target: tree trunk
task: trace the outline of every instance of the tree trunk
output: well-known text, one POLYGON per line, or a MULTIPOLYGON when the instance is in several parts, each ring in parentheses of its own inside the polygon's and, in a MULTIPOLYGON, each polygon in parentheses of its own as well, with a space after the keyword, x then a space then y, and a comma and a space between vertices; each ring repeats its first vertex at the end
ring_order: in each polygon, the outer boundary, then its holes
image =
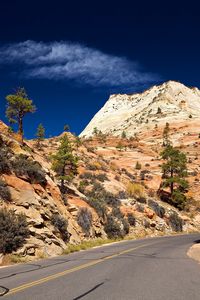
MULTIPOLYGON (((170 190, 171 196, 172 196, 174 189, 174 182, 171 182, 170 185, 170 190)), ((171 180, 173 177, 173 169, 171 169, 171 180)))
POLYGON ((18 126, 19 126, 18 131, 19 135, 20 133, 21 139, 22 144, 23 142, 23 121, 22 117, 19 117, 18 126))
POLYGON ((61 193, 65 192, 64 191, 64 179, 61 179, 61 193))

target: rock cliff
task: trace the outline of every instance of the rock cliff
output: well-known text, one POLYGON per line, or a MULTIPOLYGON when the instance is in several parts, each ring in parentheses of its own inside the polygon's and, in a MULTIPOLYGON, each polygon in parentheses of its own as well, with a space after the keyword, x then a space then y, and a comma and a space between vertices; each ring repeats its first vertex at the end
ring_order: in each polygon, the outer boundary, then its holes
POLYGON ((126 130, 127 136, 132 136, 136 133, 150 129, 157 124, 165 124, 166 122, 173 123, 183 121, 188 122, 192 119, 198 119, 200 116, 200 90, 197 88, 189 88, 178 82, 173 81, 169 81, 158 86, 154 86, 142 93, 128 95, 126 94, 119 94, 111 95, 107 102, 105 104, 89 123, 80 135, 87 137, 92 136, 95 127, 103 133, 106 133, 119 136, 126 130))

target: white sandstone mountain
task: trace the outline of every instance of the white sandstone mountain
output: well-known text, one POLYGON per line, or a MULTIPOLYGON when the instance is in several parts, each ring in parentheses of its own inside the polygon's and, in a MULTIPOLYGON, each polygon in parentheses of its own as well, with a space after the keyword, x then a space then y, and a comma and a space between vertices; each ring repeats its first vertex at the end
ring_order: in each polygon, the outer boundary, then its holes
POLYGON ((197 88, 190 88, 178 82, 173 81, 169 81, 158 86, 154 86, 142 93, 127 95, 129 94, 117 94, 111 95, 107 102, 105 104, 97 113, 79 136, 89 137, 93 135, 93 131, 95 127, 105 133, 109 133, 115 135, 120 135, 124 130, 129 137, 135 133, 145 129, 151 128, 157 124, 169 122, 170 123, 194 119, 200 117, 200 90, 197 88))

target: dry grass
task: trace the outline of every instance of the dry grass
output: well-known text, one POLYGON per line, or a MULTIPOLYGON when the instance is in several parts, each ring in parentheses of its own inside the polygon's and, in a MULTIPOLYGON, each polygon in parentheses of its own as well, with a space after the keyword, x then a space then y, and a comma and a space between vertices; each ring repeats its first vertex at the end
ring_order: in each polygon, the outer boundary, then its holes
POLYGON ((28 262, 28 258, 26 257, 21 256, 17 254, 10 254, 9 257, 9 261, 13 263, 23 263, 28 262))
POLYGON ((82 250, 86 250, 95 247, 100 246, 106 244, 108 244, 122 240, 123 239, 102 239, 98 238, 100 239, 91 240, 87 241, 83 241, 83 242, 77 245, 68 244, 68 248, 63 251, 63 254, 67 254, 80 251, 82 250))
POLYGON ((145 192, 144 188, 141 184, 137 183, 133 183, 129 182, 127 186, 127 190, 126 188, 127 194, 131 197, 143 197, 145 196, 145 192))

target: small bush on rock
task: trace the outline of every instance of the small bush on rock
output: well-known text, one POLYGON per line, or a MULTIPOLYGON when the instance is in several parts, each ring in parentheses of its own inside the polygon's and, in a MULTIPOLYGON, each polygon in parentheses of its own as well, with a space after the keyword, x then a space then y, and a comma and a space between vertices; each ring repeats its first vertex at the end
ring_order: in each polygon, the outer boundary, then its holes
POLYGON ((0 174, 6 174, 10 173, 10 165, 8 157, 8 153, 6 149, 4 148, 0 150, 0 174))
POLYGON ((107 219, 107 221, 104 227, 104 229, 109 239, 110 238, 117 238, 122 237, 120 238, 124 237, 124 233, 121 229, 119 224, 115 221, 113 217, 109 215, 107 219))
POLYGON ((106 181, 107 179, 108 181, 108 178, 106 174, 105 173, 101 173, 101 174, 96 175, 96 179, 102 182, 106 181))
POLYGON ((60 232, 62 238, 66 243, 69 239, 69 235, 67 227, 68 227, 68 223, 66 219, 60 215, 58 214, 53 214, 51 218, 51 222, 56 229, 60 232))
POLYGON ((32 183, 38 183, 44 186, 45 184, 46 186, 46 181, 45 174, 41 167, 37 162, 29 160, 26 155, 19 154, 12 163, 12 166, 16 175, 19 176, 26 176, 31 182, 32 183))
POLYGON ((132 213, 128 213, 127 216, 128 221, 130 225, 131 226, 135 226, 136 224, 136 220, 133 214, 132 213))
POLYGON ((129 223, 126 219, 122 219, 123 229, 125 235, 129 233, 130 229, 130 227, 129 223))
POLYGON ((86 196, 90 198, 96 199, 100 199, 104 201, 105 203, 105 204, 109 205, 113 207, 119 206, 120 205, 120 201, 119 200, 116 196, 111 193, 106 191, 102 184, 95 182, 91 191, 87 192, 86 196))
POLYGON ((0 210, 0 253, 6 254, 7 253, 11 253, 21 247, 22 247, 29 235, 28 224, 27 226, 26 216, 22 214, 18 214, 17 216, 13 210, 1 209, 0 210))
POLYGON ((89 205, 94 208, 99 217, 105 218, 106 214, 106 207, 105 202, 101 199, 88 198, 87 200, 86 200, 89 205))
POLYGON ((92 214, 90 210, 88 208, 84 207, 82 208, 80 208, 78 212, 77 218, 77 222, 79 225, 83 230, 87 236, 89 236, 89 232, 92 224, 92 214))
POLYGON ((161 206, 156 202, 150 199, 148 201, 148 206, 161 218, 163 218, 165 214, 165 210, 164 207, 161 206))
POLYGON ((6 183, 0 179, 0 199, 1 199, 5 201, 10 201, 11 199, 11 195, 9 189, 10 188, 8 188, 6 183))
POLYGON ((124 217, 124 216, 119 207, 113 207, 112 211, 112 215, 115 217, 119 219, 123 219, 124 217))
POLYGON ((182 220, 174 210, 170 215, 169 218, 169 224, 171 227, 173 231, 177 232, 181 232, 183 228, 183 222, 182 220))
POLYGON ((90 172, 86 172, 79 175, 81 176, 78 176, 82 179, 93 180, 95 176, 93 176, 95 175, 90 172))

